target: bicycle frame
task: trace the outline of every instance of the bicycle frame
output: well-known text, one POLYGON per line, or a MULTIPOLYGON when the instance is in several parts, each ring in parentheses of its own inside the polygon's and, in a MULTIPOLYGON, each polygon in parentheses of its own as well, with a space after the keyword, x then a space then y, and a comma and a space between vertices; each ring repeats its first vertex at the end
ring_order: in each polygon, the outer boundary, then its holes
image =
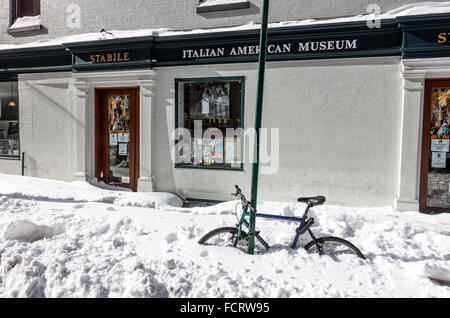
MULTIPOLYGON (((301 233, 297 233, 302 230, 306 224, 306 218, 288 217, 274 215, 264 214, 257 213, 256 215, 258 219, 259 218, 271 219, 284 221, 291 222, 296 222, 301 223, 299 227, 293 242, 291 246, 292 249, 296 249, 301 233)), ((250 217, 250 212, 245 210, 242 214, 240 221, 238 234, 238 238, 240 238, 242 234, 242 225, 244 225, 248 228, 250 228, 250 224, 249 223, 246 219, 246 217, 250 217)), ((313 234, 310 230, 308 230, 309 234, 310 234, 314 241, 316 241, 316 239, 313 234)))

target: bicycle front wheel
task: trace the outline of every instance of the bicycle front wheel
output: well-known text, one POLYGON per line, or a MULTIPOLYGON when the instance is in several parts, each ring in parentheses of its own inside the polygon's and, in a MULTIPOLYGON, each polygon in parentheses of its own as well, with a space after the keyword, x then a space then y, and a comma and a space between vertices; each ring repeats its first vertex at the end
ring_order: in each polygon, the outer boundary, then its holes
MULTIPOLYGON (((234 247, 237 238, 238 232, 238 228, 226 227, 225 228, 221 228, 214 230, 210 232, 200 239, 198 243, 202 245, 208 245, 228 247, 234 247)), ((242 231, 241 237, 239 238, 238 243, 236 247, 243 250, 247 249, 248 245, 248 239, 247 241, 248 236, 246 232, 242 231)))
POLYGON ((324 255, 328 255, 334 257, 338 257, 344 255, 354 255, 360 258, 365 259, 365 257, 359 249, 351 243, 343 239, 338 238, 334 237, 325 237, 323 238, 318 238, 316 243, 313 241, 308 244, 305 248, 307 252, 312 253, 319 253, 324 255))

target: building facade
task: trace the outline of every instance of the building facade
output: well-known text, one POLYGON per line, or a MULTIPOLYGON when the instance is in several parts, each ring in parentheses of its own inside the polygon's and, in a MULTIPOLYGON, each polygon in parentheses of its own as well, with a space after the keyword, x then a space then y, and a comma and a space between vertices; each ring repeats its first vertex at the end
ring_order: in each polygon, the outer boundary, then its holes
MULTIPOLYGON (((184 198, 228 200, 235 183, 250 191, 251 179, 247 130, 254 126, 258 69, 259 27, 248 22, 259 22, 262 1, 236 1, 224 6, 208 6, 196 0, 138 1, 44 1, 1 0, 0 86, 1 104, 0 131, 0 172, 70 181, 95 178, 110 184, 128 187, 136 191, 160 191, 176 193, 184 198), (191 133, 191 138, 174 134, 176 128, 191 133)), ((398 209, 428 212, 447 212, 450 207, 450 133, 449 129, 450 97, 450 12, 407 13, 421 5, 414 1, 378 1, 383 14, 405 5, 405 13, 394 17, 384 14, 375 27, 356 15, 366 14, 371 1, 325 1, 272 1, 263 120, 263 126, 280 139, 271 143, 272 159, 280 158, 276 170, 260 177, 260 199, 292 201, 299 196, 325 194, 330 203, 369 206, 391 205, 398 209), (312 18, 325 20, 318 22, 282 22, 312 18)))

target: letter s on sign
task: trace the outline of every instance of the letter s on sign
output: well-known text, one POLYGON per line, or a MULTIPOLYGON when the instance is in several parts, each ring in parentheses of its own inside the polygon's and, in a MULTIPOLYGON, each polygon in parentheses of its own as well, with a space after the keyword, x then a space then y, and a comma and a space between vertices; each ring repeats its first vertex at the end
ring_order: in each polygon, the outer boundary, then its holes
POLYGON ((442 44, 447 42, 447 33, 442 33, 438 35, 438 44, 442 44))

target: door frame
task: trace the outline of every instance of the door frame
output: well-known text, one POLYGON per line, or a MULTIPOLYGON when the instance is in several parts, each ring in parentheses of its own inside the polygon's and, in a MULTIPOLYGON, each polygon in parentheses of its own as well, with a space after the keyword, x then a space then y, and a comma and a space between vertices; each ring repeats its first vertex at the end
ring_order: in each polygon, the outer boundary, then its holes
POLYGON ((440 78, 436 79, 426 79, 425 82, 424 98, 423 117, 422 140, 421 158, 420 179, 419 208, 421 213, 429 214, 440 213, 450 213, 450 208, 437 208, 429 207, 427 202, 428 190, 428 178, 430 154, 431 141, 430 137, 431 115, 431 100, 433 88, 440 87, 450 87, 450 78, 440 78))
POLYGON ((130 185, 123 184, 118 186, 131 189, 132 191, 137 192, 138 186, 138 180, 140 176, 140 87, 134 86, 130 87, 101 87, 95 88, 94 99, 94 128, 95 168, 95 176, 99 181, 103 181, 108 184, 109 180, 101 177, 101 171, 108 171, 107 160, 104 156, 104 152, 109 144, 109 137, 105 132, 104 125, 108 122, 105 117, 107 113, 103 98, 106 94, 123 95, 131 95, 131 101, 134 101, 135 106, 131 108, 130 139, 130 185))

